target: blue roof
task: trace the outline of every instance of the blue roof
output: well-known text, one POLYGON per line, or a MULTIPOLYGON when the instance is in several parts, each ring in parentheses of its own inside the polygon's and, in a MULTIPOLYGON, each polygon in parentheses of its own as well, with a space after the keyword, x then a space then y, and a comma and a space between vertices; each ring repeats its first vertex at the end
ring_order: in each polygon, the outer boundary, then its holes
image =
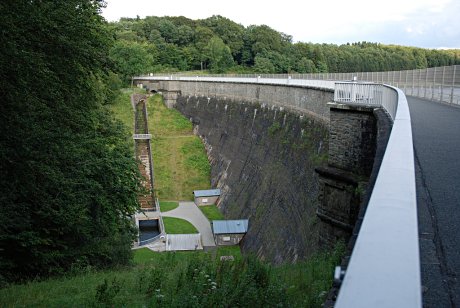
POLYGON ((212 221, 212 225, 213 233, 216 234, 229 234, 246 233, 248 230, 248 219, 243 219, 239 220, 214 220, 212 221))
POLYGON ((193 192, 195 197, 207 197, 216 196, 220 196, 221 192, 221 190, 219 189, 214 189, 210 190, 196 190, 193 192))

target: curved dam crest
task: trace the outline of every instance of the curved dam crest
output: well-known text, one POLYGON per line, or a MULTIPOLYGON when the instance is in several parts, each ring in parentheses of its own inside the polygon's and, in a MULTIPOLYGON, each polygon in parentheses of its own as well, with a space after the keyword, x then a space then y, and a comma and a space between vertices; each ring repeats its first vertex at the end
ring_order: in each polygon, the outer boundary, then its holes
POLYGON ((177 97, 175 107, 194 123, 195 133, 201 137, 205 145, 211 165, 211 185, 222 189, 222 195, 218 206, 228 219, 249 218, 251 226, 241 246, 245 253, 255 253, 258 257, 275 263, 290 262, 305 258, 318 250, 318 220, 316 210, 318 205, 319 183, 315 168, 327 164, 328 138, 328 126, 327 122, 306 112, 302 114, 273 104, 262 104, 219 97, 203 97, 182 95, 177 97))

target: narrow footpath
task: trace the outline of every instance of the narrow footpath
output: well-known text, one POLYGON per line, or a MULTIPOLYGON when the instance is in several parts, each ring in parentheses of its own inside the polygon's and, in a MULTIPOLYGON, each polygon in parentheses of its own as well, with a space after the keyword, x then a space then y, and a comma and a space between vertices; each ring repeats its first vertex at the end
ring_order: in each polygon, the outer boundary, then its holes
POLYGON ((201 211, 195 204, 194 202, 179 202, 179 207, 167 212, 162 213, 162 216, 167 217, 171 217, 184 219, 188 221, 194 225, 197 229, 201 235, 202 239, 203 246, 215 246, 215 244, 209 220, 206 217, 201 211))
POLYGON ((412 97, 407 97, 411 114, 416 165, 418 215, 419 219, 419 238, 420 248, 424 307, 460 307, 460 188, 460 108, 412 97))

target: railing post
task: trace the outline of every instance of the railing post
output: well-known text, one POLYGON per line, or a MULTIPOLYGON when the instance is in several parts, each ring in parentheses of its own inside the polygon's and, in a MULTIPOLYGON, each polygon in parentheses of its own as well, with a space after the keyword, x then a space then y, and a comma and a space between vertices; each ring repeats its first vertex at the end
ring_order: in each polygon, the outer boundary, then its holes
POLYGON ((451 97, 450 103, 453 104, 454 92, 455 85, 456 69, 457 66, 455 64, 454 67, 452 79, 451 97))
POLYGON ((434 68, 433 79, 432 86, 431 95, 432 93, 431 98, 431 100, 434 100, 434 90, 436 86, 435 79, 436 81, 436 67, 434 68))
POLYGON ((426 98, 426 89, 428 86, 428 68, 426 68, 425 71, 425 95, 424 93, 423 97, 426 98))
POLYGON ((445 76, 445 71, 446 67, 444 65, 442 73, 441 93, 440 100, 442 103, 443 99, 444 88, 445 76))

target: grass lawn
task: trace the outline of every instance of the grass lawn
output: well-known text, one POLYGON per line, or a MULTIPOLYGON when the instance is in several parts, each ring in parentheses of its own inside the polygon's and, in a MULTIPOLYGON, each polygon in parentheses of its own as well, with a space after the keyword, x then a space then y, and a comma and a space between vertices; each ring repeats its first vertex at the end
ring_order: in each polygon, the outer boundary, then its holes
POLYGON ((165 227, 166 233, 171 234, 188 234, 199 233, 197 229, 189 222, 185 220, 177 218, 169 217, 163 217, 163 222, 165 227))
POLYGON ((158 193, 159 199, 174 200, 193 200, 193 190, 210 188, 210 167, 204 147, 199 137, 195 136, 192 131, 193 127, 189 120, 184 117, 175 109, 168 109, 164 104, 160 95, 156 95, 149 98, 148 103, 149 125, 149 132, 153 134, 152 143, 152 152, 154 163, 154 170, 156 182, 156 189, 158 193))
POLYGON ((165 212, 170 211, 178 207, 179 205, 179 203, 174 201, 161 201, 160 204, 160 210, 161 212, 165 212))
POLYGON ((219 210, 216 205, 209 205, 205 206, 198 206, 198 207, 208 219, 208 220, 212 221, 213 220, 224 220, 225 218, 221 212, 219 210))

